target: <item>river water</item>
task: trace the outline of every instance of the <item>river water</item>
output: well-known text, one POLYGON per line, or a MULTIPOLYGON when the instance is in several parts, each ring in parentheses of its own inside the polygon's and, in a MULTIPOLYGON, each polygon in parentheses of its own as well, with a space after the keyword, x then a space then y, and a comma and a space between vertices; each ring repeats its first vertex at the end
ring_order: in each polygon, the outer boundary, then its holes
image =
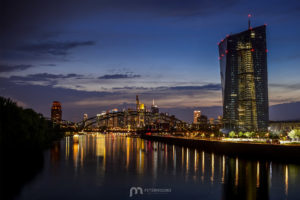
POLYGON ((300 165, 280 163, 268 161, 248 160, 209 153, 204 151, 140 139, 114 135, 93 134, 80 136, 76 142, 72 137, 66 137, 56 144, 44 154, 44 163, 43 168, 34 179, 23 187, 17 199, 92 199, 202 199, 299 199, 300 173, 300 165))

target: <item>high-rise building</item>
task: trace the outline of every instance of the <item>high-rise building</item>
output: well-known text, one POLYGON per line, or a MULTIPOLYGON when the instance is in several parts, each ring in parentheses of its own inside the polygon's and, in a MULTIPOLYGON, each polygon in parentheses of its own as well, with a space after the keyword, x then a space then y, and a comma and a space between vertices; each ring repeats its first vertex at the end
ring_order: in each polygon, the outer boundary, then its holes
POLYGON ((219 43, 219 54, 221 77, 223 104, 223 121, 225 129, 244 131, 266 131, 268 126, 269 117, 268 102, 268 88, 267 65, 266 31, 266 25, 250 28, 250 20, 249 23, 249 29, 240 33, 227 36, 226 38, 219 43))
POLYGON ((194 124, 198 123, 198 119, 201 115, 201 111, 199 110, 195 110, 194 113, 193 119, 193 123, 196 123, 194 124))
POLYGON ((157 105, 155 105, 154 100, 153 98, 153 104, 152 102, 151 110, 152 114, 156 114, 159 113, 159 109, 157 105))
POLYGON ((62 119, 62 110, 61 103, 57 101, 53 101, 51 109, 51 120, 56 123, 60 123, 62 119))
POLYGON ((140 107, 139 98, 137 94, 136 96, 136 111, 139 111, 140 107))

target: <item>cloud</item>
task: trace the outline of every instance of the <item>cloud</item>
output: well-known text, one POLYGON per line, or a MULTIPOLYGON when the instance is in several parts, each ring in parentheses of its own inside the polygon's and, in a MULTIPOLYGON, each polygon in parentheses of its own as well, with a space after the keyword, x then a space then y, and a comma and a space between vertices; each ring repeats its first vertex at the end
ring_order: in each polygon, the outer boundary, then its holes
POLYGON ((287 84, 281 83, 283 84, 277 83, 270 83, 269 86, 275 88, 281 88, 286 90, 290 90, 294 91, 295 90, 299 90, 300 88, 300 83, 291 84, 287 84))
POLYGON ((218 90, 216 91, 221 90, 221 85, 219 84, 206 84, 208 85, 196 86, 181 86, 171 87, 168 89, 175 90, 218 90))
POLYGON ((55 74, 43 73, 40 73, 36 74, 30 74, 26 76, 11 76, 9 79, 10 81, 21 84, 36 85, 51 85, 53 86, 58 83, 57 80, 60 79, 65 79, 74 78, 78 79, 83 77, 83 75, 76 74, 72 73, 64 75, 62 74, 55 74))
POLYGON ((22 64, 20 65, 11 65, 13 66, 7 65, 0 65, 0 73, 6 72, 19 71, 21 71, 26 70, 35 66, 31 65, 28 65, 22 64))
POLYGON ((138 78, 142 76, 140 75, 128 73, 126 74, 109 74, 98 77, 98 79, 123 79, 134 78, 138 78))
POLYGON ((28 44, 21 47, 20 50, 31 52, 38 54, 45 54, 57 56, 64 56, 68 54, 70 50, 81 46, 90 46, 95 45, 95 42, 93 41, 85 41, 81 42, 77 41, 69 42, 56 42, 52 41, 50 42, 43 43, 37 44, 28 44))
POLYGON ((57 65, 55 64, 41 64, 41 66, 54 67, 57 65))

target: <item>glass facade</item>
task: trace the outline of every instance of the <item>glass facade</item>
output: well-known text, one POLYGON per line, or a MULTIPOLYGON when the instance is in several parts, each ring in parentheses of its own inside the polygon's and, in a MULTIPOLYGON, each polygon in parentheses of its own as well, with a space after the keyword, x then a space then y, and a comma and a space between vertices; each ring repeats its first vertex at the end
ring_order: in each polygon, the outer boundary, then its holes
POLYGON ((222 40, 219 45, 219 50, 220 68, 222 89, 223 105, 223 121, 225 129, 241 131, 267 131, 269 118, 268 101, 267 61, 266 34, 266 26, 259 26, 237 34, 231 35, 222 40))

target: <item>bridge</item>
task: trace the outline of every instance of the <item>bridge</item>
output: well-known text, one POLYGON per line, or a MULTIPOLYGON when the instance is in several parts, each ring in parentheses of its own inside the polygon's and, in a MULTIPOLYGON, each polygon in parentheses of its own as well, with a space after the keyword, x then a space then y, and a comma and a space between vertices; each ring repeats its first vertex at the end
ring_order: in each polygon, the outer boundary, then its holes
POLYGON ((129 111, 109 112, 104 114, 100 114, 81 121, 75 124, 75 126, 78 131, 87 130, 92 127, 100 129, 109 129, 134 131, 135 130, 163 130, 167 131, 174 130, 186 130, 189 125, 185 122, 178 119, 173 115, 170 116, 165 113, 155 113, 147 111, 143 111, 127 110, 129 111))

